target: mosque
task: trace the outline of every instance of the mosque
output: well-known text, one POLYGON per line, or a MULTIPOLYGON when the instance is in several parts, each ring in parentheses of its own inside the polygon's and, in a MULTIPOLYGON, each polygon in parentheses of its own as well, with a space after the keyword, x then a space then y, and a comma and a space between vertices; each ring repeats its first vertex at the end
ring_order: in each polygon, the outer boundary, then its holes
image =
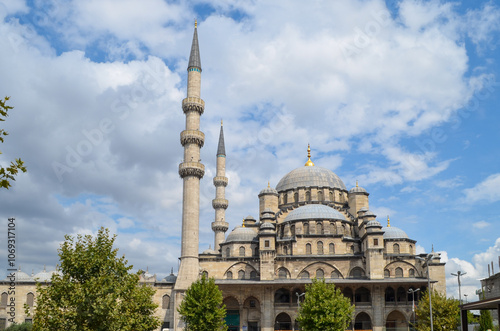
MULTIPOLYGON (((187 288, 203 274, 214 278, 222 292, 227 310, 226 323, 231 331, 301 330, 296 320, 300 303, 304 298, 305 286, 314 278, 323 278, 328 283, 334 283, 356 307, 350 330, 408 330, 414 319, 412 304, 428 286, 445 294, 446 289, 444 264, 438 255, 416 254, 416 242, 402 230, 390 225, 390 219, 384 227, 369 208, 369 193, 358 185, 348 190, 343 181, 332 171, 314 163, 309 147, 304 157, 305 163, 285 174, 274 188, 269 185, 258 194, 259 203, 258 220, 250 216, 225 236, 229 228, 224 215, 229 203, 225 195, 225 187, 230 183, 225 173, 226 155, 222 124, 216 156, 216 176, 212 179, 217 193, 211 203, 216 213, 211 227, 214 232, 214 248, 199 253, 200 182, 206 170, 200 159, 200 150, 204 144, 204 133, 200 131, 200 120, 204 110, 204 102, 201 98, 201 64, 196 23, 188 66, 187 97, 181 102, 186 118, 186 128, 180 133, 180 141, 184 149, 183 161, 179 166, 179 174, 183 181, 182 241, 179 271, 177 277, 172 273, 161 281, 147 271, 141 277, 141 281, 156 288, 154 299, 159 305, 157 316, 163 321, 160 330, 184 330, 184 325, 177 309, 187 288)), ((24 302, 33 309, 36 281, 51 274, 45 271, 39 274, 30 276, 20 271, 15 274, 18 287, 16 302, 21 305, 17 311, 22 313, 24 302)), ((1 304, 0 309, 0 330, 6 326, 7 280, 0 281, 1 304)), ((27 316, 18 315, 19 322, 25 321, 27 316)))

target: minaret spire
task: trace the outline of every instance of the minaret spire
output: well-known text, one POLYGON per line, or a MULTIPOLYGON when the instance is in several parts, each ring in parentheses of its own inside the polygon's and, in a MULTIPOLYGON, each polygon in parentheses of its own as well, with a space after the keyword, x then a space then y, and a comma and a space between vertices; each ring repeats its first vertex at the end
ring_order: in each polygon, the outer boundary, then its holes
POLYGON ((201 62, 199 48, 197 30, 197 22, 195 19, 195 26, 192 43, 189 61, 188 66, 188 71, 190 67, 197 68, 201 71, 201 62))
POLYGON ((217 252, 220 248, 220 244, 225 241, 225 233, 228 229, 228 224, 225 220, 225 211, 228 206, 228 201, 225 197, 225 188, 228 183, 228 179, 225 175, 225 166, 226 158, 222 119, 221 124, 216 160, 216 177, 214 177, 213 182, 216 189, 216 194, 215 199, 212 200, 212 204, 215 211, 215 219, 212 223, 212 229, 215 233, 214 248, 217 252))

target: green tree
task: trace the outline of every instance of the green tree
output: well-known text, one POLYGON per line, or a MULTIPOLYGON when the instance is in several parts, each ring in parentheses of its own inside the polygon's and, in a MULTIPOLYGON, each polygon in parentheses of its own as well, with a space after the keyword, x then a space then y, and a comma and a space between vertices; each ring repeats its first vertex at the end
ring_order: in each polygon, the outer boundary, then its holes
POLYGON ((304 331, 315 331, 319 330, 326 331, 342 331, 346 330, 352 320, 354 308, 349 299, 344 296, 341 291, 332 284, 326 284, 324 279, 313 279, 312 284, 307 284, 306 287, 304 302, 301 304, 297 320, 304 331))
POLYGON ((139 272, 135 274, 131 273, 132 265, 128 266, 124 256, 117 258, 118 249, 113 249, 113 244, 116 236, 110 237, 108 229, 101 228, 95 238, 90 235, 78 235, 76 240, 70 236, 65 236, 65 241, 58 250, 60 259, 60 273, 52 276, 51 283, 47 285, 37 284, 38 295, 33 320, 33 331, 51 331, 55 330, 76 331, 106 330, 113 331, 142 330, 147 331, 156 329, 161 322, 152 315, 157 307, 151 299, 155 291, 151 287, 139 284, 139 272))
POLYGON ((489 310, 481 310, 480 313, 479 322, 479 326, 478 331, 482 331, 493 330, 493 323, 491 314, 489 310))
POLYGON ((5 330, 8 331, 31 331, 32 329, 32 324, 27 322, 20 324, 15 324, 10 326, 5 330))
MULTIPOLYGON (((16 161, 12 161, 10 165, 5 168, 0 166, 0 188, 4 188, 8 189, 11 185, 11 181, 15 181, 15 177, 19 171, 26 172, 26 168, 20 158, 15 160, 16 161)), ((0 121, 3 122, 8 115, 9 110, 13 109, 13 107, 6 104, 10 97, 5 97, 4 100, 0 100, 0 121)), ((4 143, 4 136, 7 136, 9 134, 4 129, 0 129, 0 143, 4 143)))
POLYGON ((207 279, 205 275, 202 275, 202 278, 193 283, 187 290, 178 310, 181 315, 183 320, 186 324, 185 331, 209 331, 228 330, 225 323, 226 309, 223 303, 223 298, 222 293, 215 283, 215 279, 211 278, 207 279))
MULTIPOLYGON (((433 325, 433 330, 455 330, 458 328, 460 321, 460 312, 458 300, 449 298, 437 291, 432 291, 433 325)), ((430 320, 429 297, 429 290, 423 293, 416 310, 417 322, 417 329, 420 331, 426 331, 430 330, 430 320)))

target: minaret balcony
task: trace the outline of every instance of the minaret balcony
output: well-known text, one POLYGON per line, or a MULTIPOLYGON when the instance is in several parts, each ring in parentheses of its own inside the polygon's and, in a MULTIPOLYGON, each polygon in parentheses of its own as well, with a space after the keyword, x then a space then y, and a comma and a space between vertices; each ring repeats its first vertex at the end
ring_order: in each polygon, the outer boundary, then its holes
POLYGON ((211 226, 213 231, 220 231, 225 232, 228 230, 229 226, 227 222, 222 221, 218 221, 216 222, 212 222, 211 226))
POLYGON ((218 187, 222 186, 226 187, 228 184, 228 178, 223 176, 215 176, 213 180, 214 186, 218 187))
POLYGON ((217 198, 212 200, 212 205, 214 209, 222 208, 223 209, 227 209, 228 205, 228 201, 227 199, 223 199, 217 198))
POLYGON ((201 179, 204 175, 205 171, 205 167, 202 163, 196 162, 184 162, 179 165, 179 174, 181 178, 183 178, 189 176, 193 176, 197 177, 201 179))
POLYGON ((184 146, 187 144, 197 144, 200 148, 203 147, 204 143, 205 136, 204 133, 198 130, 183 130, 180 135, 181 145, 184 146))
POLYGON ((182 100, 182 106, 184 113, 189 113, 187 112, 195 111, 202 115, 204 111, 204 107, 205 105, 204 101, 200 98, 196 97, 188 97, 182 100))

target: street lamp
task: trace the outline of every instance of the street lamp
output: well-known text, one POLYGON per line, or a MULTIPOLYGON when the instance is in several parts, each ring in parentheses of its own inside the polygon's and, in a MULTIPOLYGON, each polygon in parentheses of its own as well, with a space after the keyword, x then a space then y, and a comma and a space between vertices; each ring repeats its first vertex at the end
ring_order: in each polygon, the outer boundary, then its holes
POLYGON ((429 261, 434 257, 434 253, 428 253, 425 258, 416 257, 418 258, 416 259, 423 260, 427 267, 427 271, 428 289, 429 302, 430 314, 430 323, 431 331, 435 331, 433 329, 433 319, 432 304, 431 295, 432 297, 432 292, 430 286, 430 276, 429 261))
POLYGON ((461 282, 460 277, 466 274, 466 272, 457 271, 457 273, 450 273, 452 274, 450 275, 457 276, 459 289, 459 300, 460 304, 462 304, 461 287, 461 282))
POLYGON ((467 299, 468 294, 464 294, 466 303, 468 302, 467 299))
POLYGON ((416 291, 417 293, 420 289, 421 288, 416 289, 411 288, 407 291, 412 294, 412 305, 413 319, 414 324, 415 322, 415 309, 414 296, 416 291))
POLYGON ((300 308, 300 297, 304 296, 305 294, 305 292, 301 294, 300 294, 297 292, 295 293, 297 297, 297 303, 299 310, 300 308))

